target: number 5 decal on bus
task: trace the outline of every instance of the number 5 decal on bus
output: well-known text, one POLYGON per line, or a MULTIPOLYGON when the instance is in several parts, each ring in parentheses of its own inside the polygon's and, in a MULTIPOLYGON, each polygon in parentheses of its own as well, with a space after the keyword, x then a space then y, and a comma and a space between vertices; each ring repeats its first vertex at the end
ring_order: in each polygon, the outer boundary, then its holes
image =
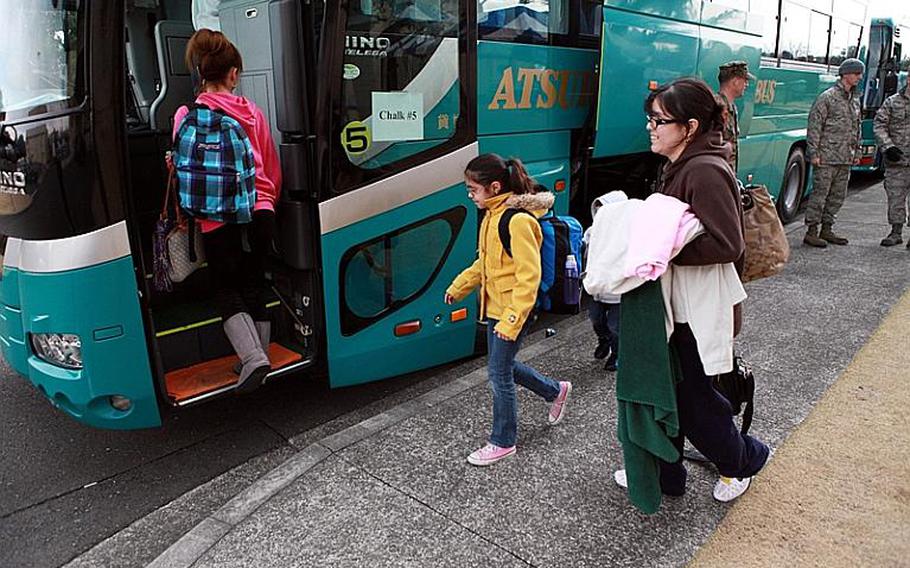
POLYGON ((365 123, 358 121, 350 121, 343 129, 341 133, 342 144, 346 151, 350 155, 358 155, 364 153, 370 148, 371 142, 371 138, 369 128, 365 123))

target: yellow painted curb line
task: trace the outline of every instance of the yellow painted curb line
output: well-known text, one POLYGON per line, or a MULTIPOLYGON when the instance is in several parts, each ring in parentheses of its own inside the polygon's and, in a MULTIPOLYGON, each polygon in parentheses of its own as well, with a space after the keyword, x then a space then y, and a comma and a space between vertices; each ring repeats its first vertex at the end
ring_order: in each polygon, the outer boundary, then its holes
POLYGON ((910 290, 904 294, 866 344, 801 425, 794 430, 764 470, 753 481, 751 489, 735 503, 713 535, 689 564, 694 567, 733 566, 907 566, 910 558, 910 290))

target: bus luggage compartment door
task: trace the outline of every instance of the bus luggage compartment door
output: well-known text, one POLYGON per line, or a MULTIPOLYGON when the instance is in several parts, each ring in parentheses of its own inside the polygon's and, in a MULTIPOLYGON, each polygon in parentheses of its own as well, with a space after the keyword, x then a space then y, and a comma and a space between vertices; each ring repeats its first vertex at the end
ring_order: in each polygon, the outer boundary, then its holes
POLYGON ((444 303, 444 292, 454 277, 475 259, 477 214, 466 197, 463 176, 464 165, 478 152, 474 143, 457 151, 320 204, 329 377, 333 387, 362 383, 406 373, 466 357, 473 352, 476 312, 476 296, 450 306, 444 303))

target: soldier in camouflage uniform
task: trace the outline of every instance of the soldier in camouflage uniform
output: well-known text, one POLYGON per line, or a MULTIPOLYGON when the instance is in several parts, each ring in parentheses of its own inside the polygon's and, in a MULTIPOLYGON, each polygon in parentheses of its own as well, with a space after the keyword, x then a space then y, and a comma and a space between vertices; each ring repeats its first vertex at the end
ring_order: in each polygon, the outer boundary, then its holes
MULTIPOLYGON (((874 121, 874 130, 876 141, 883 152, 886 171, 884 184, 888 201, 888 221, 892 226, 891 233, 880 242, 881 246, 893 246, 902 243, 902 225, 907 222, 907 202, 910 195, 910 92, 906 85, 900 92, 889 97, 876 114, 874 121)), ((910 238, 907 246, 910 248, 910 238)))
POLYGON ((828 243, 846 245, 849 240, 833 233, 832 226, 846 196, 851 166, 858 162, 858 149, 860 137, 860 104, 855 88, 862 78, 866 66, 858 59, 850 58, 843 61, 839 68, 840 78, 836 84, 818 96, 810 112, 808 122, 808 154, 814 169, 814 187, 809 199, 805 219, 807 230, 803 242, 808 245, 824 248, 828 243))
POLYGON ((734 172, 737 173, 738 163, 738 140, 739 136, 738 113, 735 104, 735 99, 742 97, 750 81, 756 78, 749 72, 747 63, 743 61, 731 61, 720 66, 718 75, 719 89, 719 95, 726 106, 728 114, 723 133, 723 140, 731 145, 731 154, 728 160, 734 172))

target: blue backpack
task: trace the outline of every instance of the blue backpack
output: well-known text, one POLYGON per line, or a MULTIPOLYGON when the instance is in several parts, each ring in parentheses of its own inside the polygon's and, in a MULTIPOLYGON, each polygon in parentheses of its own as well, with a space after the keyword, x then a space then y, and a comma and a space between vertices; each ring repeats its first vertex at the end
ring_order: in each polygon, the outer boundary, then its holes
POLYGON ((178 195, 181 208, 194 217, 224 222, 241 224, 250 222, 256 198, 255 181, 255 163, 252 145, 240 122, 220 111, 211 109, 204 105, 196 104, 190 110, 181 123, 175 138, 174 157, 178 186, 178 195))
POLYGON ((556 215, 551 211, 542 217, 538 218, 526 210, 509 208, 500 217, 498 229, 500 239, 507 254, 512 257, 509 224, 515 214, 525 214, 533 217, 540 223, 543 237, 541 248, 541 279, 536 308, 547 312, 559 314, 579 314, 580 298, 580 274, 582 270, 582 254, 583 230, 580 222, 573 217, 556 215), (567 258, 570 254, 575 260, 575 273, 566 266, 567 258))

